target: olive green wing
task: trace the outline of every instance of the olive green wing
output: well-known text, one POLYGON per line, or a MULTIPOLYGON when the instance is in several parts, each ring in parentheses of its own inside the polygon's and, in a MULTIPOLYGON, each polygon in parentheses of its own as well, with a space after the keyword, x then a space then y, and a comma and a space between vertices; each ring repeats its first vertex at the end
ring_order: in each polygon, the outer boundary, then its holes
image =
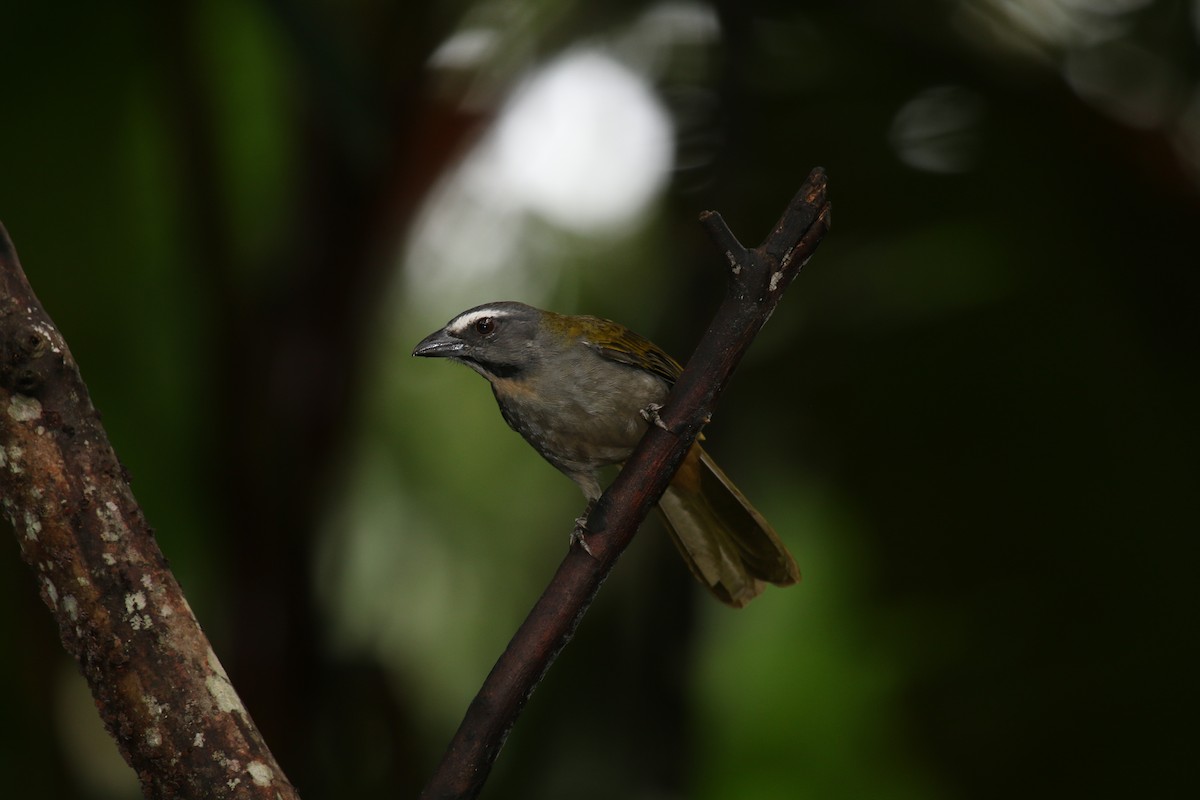
POLYGON ((589 326, 589 333, 584 340, 586 344, 605 358, 653 373, 673 384, 683 370, 682 366, 663 350, 649 340, 621 325, 597 318, 593 318, 593 324, 589 326))

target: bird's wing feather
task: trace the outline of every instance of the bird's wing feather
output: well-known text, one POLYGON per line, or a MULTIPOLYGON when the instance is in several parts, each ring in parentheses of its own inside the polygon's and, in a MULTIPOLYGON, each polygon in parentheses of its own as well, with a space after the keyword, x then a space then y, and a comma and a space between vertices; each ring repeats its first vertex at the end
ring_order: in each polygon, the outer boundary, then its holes
POLYGON ((661 377, 672 385, 682 372, 682 366, 663 350, 649 340, 622 326, 611 324, 606 326, 601 326, 585 339, 586 344, 607 359, 645 370, 661 377))

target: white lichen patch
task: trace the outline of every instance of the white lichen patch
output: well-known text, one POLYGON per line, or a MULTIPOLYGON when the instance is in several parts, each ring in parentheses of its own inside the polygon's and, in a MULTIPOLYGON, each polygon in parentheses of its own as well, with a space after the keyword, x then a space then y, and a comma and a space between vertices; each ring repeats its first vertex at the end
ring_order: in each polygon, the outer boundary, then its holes
POLYGON ((207 654, 208 663, 212 673, 206 677, 206 687, 221 711, 227 713, 236 712, 245 717, 245 710, 223 667, 210 647, 207 654))
POLYGON ((119 507, 111 499, 96 508, 96 514, 103 527, 100 534, 102 540, 108 542, 117 542, 123 534, 127 533, 128 529, 120 513, 119 507))
POLYGON ((206 687, 221 711, 227 713, 241 710, 241 702, 231 684, 217 675, 211 673, 206 679, 206 687))
POLYGON ((144 737, 146 744, 151 747, 154 748, 161 746, 163 740, 161 733, 157 728, 150 728, 145 732, 144 737))
POLYGON ((25 534, 27 540, 36 541, 42 528, 40 521, 29 511, 24 511, 25 534))
POLYGON ((195 734, 192 743, 194 747, 200 748, 204 747, 205 743, 205 738, 203 732, 199 732, 195 734))
POLYGON ((155 697, 147 693, 143 697, 143 702, 151 716, 156 717, 161 717, 169 708, 168 704, 159 703, 155 697))
POLYGON ((24 452, 21 446, 13 445, 7 448, 7 465, 10 471, 14 474, 23 474, 24 470, 20 462, 24 452))
POLYGON ((58 591, 50 579, 43 576, 43 580, 47 596, 53 608, 57 608, 58 600, 58 591))
POLYGON ((116 563, 116 559, 114 555, 106 552, 102 554, 102 558, 106 565, 110 566, 114 566, 116 563))
POLYGON ((153 626, 153 620, 149 614, 141 613, 145 610, 147 602, 143 592, 137 591, 125 595, 126 619, 134 631, 148 629, 153 626))
MULTIPOLYGON (((49 345, 52 353, 61 354, 62 350, 56 343, 57 339, 52 328, 41 321, 31 321, 31 327, 39 333, 46 341, 49 345)), ((34 314, 34 309, 29 309, 30 314, 34 314)))
POLYGON ((783 276, 783 270, 772 273, 769 283, 769 291, 774 292, 776 291, 783 276))
MULTIPOLYGON (((230 773, 236 775, 243 771, 239 760, 234 758, 230 758, 222 751, 219 750, 212 753, 212 760, 230 773)), ((241 780, 240 776, 231 779, 226 783, 232 788, 239 784, 241 780)))
POLYGON ((146 600, 144 594, 140 591, 132 593, 127 593, 124 600, 126 609, 128 613, 132 613, 136 610, 144 610, 146 606, 146 600))
POLYGON ((779 266, 780 272, 785 271, 793 258, 794 258, 795 250, 791 250, 785 253, 780 262, 779 266))
POLYGON ((63 605, 64 609, 72 621, 76 621, 78 619, 79 609, 77 599, 72 595, 68 594, 63 596, 63 605))
POLYGON ((247 765, 246 769, 255 784, 259 786, 267 786, 272 782, 273 774, 269 766, 259 761, 252 761, 247 765))
POLYGON ((35 398, 20 394, 14 394, 10 399, 7 411, 10 418, 18 422, 26 422, 38 419, 42 416, 42 407, 40 401, 35 398))

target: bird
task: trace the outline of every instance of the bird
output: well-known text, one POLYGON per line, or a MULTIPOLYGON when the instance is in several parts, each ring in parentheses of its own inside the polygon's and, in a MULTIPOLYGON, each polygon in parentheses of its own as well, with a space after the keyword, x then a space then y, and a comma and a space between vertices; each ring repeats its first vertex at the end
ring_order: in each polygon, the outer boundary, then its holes
MULTIPOLYGON (((579 486, 588 504, 572 538, 587 550, 584 521, 601 494, 600 470, 627 460, 682 371, 681 365, 654 343, 619 323, 593 316, 559 314, 514 301, 495 301, 467 309, 415 345, 413 356, 451 359, 472 369, 489 382, 504 420, 544 458, 579 486)), ((740 609, 770 585, 788 586, 801 579, 796 562, 773 528, 696 441, 658 503, 668 533, 694 576, 721 602, 740 609)))

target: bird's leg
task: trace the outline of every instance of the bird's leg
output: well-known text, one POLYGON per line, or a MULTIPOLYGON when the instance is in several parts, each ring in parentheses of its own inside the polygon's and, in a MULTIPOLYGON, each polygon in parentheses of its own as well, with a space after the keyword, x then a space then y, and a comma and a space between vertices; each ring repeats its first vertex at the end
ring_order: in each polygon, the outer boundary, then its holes
POLYGON ((596 500, 589 500, 581 516, 577 517, 575 521, 575 526, 570 536, 570 546, 578 545, 586 553, 590 556, 595 557, 587 543, 585 536, 588 531, 587 522, 589 516, 596 504, 596 500))
POLYGON ((659 413, 663 407, 660 403, 651 403, 640 411, 640 413, 646 421, 653 424, 661 429, 669 431, 669 429, 662 420, 659 413))

